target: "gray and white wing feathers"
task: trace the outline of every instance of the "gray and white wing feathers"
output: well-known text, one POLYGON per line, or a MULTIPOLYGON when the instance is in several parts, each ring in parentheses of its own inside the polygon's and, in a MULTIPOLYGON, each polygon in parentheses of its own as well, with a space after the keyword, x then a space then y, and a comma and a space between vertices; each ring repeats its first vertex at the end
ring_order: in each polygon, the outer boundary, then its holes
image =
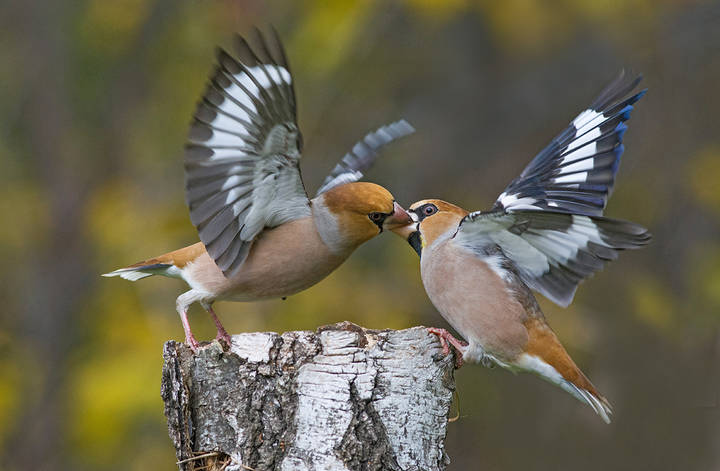
POLYGON ((414 133, 415 129, 405 120, 400 120, 381 127, 375 131, 369 133, 361 140, 356 143, 351 151, 347 153, 326 178, 317 193, 319 195, 339 185, 359 181, 367 170, 373 165, 378 156, 381 148, 397 139, 414 133))
POLYGON ((218 50, 216 68, 195 113, 185 154, 186 197, 191 219, 210 255, 226 276, 232 275, 243 263, 255 238, 266 227, 272 227, 310 214, 309 204, 300 174, 301 135, 296 122, 296 104, 292 78, 284 51, 275 33, 268 42, 258 31, 257 38, 258 48, 254 51, 242 37, 236 36, 237 59, 222 50, 218 50))
POLYGON ((538 153, 517 178, 513 180, 497 199, 493 209, 503 209, 509 212, 516 210, 545 210, 597 216, 602 214, 614 185, 624 148, 623 139, 634 104, 645 95, 646 89, 637 93, 632 93, 642 77, 628 79, 622 72, 596 99, 588 108, 580 113, 548 146, 538 153))
POLYGON ((602 214, 613 186, 623 150, 622 141, 633 106, 646 92, 631 93, 642 78, 636 77, 628 80, 623 73, 600 94, 589 108, 584 111, 558 136, 530 162, 519 177, 514 180, 499 197, 491 211, 471 213, 462 220, 455 236, 459 243, 480 255, 497 248, 501 249, 525 284, 561 306, 569 305, 580 282, 602 268, 607 261, 614 260, 619 250, 640 248, 650 242, 651 236, 645 228, 634 223, 606 218, 602 214))
POLYGON ((606 262, 616 259, 620 250, 640 248, 650 242, 651 236, 645 228, 634 223, 602 217, 543 211, 520 211, 509 213, 498 211, 471 213, 462 220, 455 236, 456 242, 478 254, 486 253, 489 248, 499 247, 507 258, 512 261, 515 270, 526 285, 562 306, 570 305, 579 283, 601 269, 606 262))

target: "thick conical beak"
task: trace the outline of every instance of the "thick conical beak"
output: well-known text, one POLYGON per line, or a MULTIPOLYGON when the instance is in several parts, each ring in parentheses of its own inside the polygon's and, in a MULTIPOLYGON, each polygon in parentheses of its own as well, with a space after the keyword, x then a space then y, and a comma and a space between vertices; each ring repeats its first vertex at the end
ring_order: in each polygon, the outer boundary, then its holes
POLYGON ((403 211, 408 217, 407 222, 401 225, 396 226, 391 228, 392 232, 401 237, 407 240, 410 235, 417 230, 417 222, 413 214, 403 211))
POLYGON ((410 223, 403 226, 401 226, 391 229, 393 233, 407 240, 412 233, 417 231, 417 223, 411 221, 410 223))
POLYGON ((393 212, 390 216, 386 217, 382 228, 390 230, 394 232, 399 228, 409 225, 413 223, 413 221, 409 214, 405 210, 405 209, 396 202, 394 202, 393 212))

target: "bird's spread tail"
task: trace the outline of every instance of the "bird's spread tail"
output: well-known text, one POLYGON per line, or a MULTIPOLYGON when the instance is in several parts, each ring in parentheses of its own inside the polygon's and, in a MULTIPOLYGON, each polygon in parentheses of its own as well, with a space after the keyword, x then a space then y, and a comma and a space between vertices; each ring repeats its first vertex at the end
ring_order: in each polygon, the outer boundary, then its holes
POLYGON ((205 247, 200 241, 198 243, 149 259, 138 262, 134 264, 102 275, 102 276, 109 277, 119 276, 124 279, 131 281, 136 281, 143 278, 154 275, 160 275, 175 278, 183 278, 182 273, 183 268, 205 252, 205 247))
POLYGON ((612 410, 611 405, 607 399, 596 391, 593 386, 591 390, 585 389, 568 381, 565 381, 559 386, 563 389, 568 392, 582 402, 587 404, 602 418, 604 422, 608 424, 611 422, 610 415, 612 415, 612 410))
POLYGON ((172 276, 172 272, 175 267, 173 265, 165 263, 153 263, 149 262, 142 262, 104 274, 101 276, 110 277, 119 276, 124 279, 131 281, 136 281, 149 276, 156 275, 172 276))
POLYGON ((589 380, 576 365, 550 327, 540 318, 534 318, 525 323, 529 336, 529 340, 524 353, 520 354, 514 363, 513 367, 533 373, 558 386, 582 402, 590 406, 606 423, 610 423, 610 416, 612 412, 610 403, 600 394, 589 380))
POLYGON ((566 368, 559 368, 562 370, 570 371, 570 374, 563 375, 552 365, 535 355, 523 353, 516 365, 521 369, 535 374, 547 381, 558 386, 580 401, 588 405, 601 417, 604 422, 609 424, 611 420, 612 409, 610 404, 606 398, 599 394, 593 385, 568 356, 567 359, 571 363, 564 365, 566 368))

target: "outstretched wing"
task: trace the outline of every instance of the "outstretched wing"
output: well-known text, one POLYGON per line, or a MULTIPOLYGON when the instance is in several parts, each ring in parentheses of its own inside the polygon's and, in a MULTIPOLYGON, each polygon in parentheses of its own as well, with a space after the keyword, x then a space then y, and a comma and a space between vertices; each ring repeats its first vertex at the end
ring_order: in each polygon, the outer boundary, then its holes
POLYGON ((226 276, 231 276, 243 263, 254 239, 266 227, 272 227, 310 214, 309 204, 299 171, 299 161, 301 154, 301 135, 296 122, 296 103, 291 74, 281 42, 274 31, 268 42, 258 30, 256 51, 252 49, 244 38, 237 36, 235 42, 238 60, 223 50, 218 50, 216 68, 195 113, 185 154, 186 194, 191 220, 208 252, 226 276))
POLYGON ((499 211, 471 213, 462 220, 455 238, 457 242, 481 256, 486 255, 488 248, 500 247, 504 255, 511 260, 520 277, 527 285, 561 306, 570 305, 579 283, 603 267, 606 262, 616 259, 620 250, 640 248, 650 242, 651 236, 642 226, 629 222, 602 217, 545 211, 520 210, 509 213, 499 211))
POLYGON ((362 140, 357 142, 350 152, 346 154, 341 161, 326 178, 317 193, 319 195, 334 187, 347 183, 358 181, 363 177, 363 172, 367 171, 374 163, 378 156, 381 148, 397 139, 414 133, 415 129, 404 119, 379 128, 373 132, 368 133, 362 140))
POLYGON ((622 140, 627 127, 625 123, 629 118, 634 104, 645 94, 645 90, 627 97, 641 80, 640 76, 628 81, 623 72, 599 95, 590 107, 579 114, 568 127, 537 155, 523 171, 504 191, 498 198, 493 208, 506 211, 523 210, 547 210, 597 216, 601 215, 613 186, 623 150, 622 140))
POLYGON ((602 214, 613 186, 623 148, 622 141, 633 106, 644 94, 645 90, 627 97, 640 81, 641 76, 628 81, 622 72, 598 97, 589 108, 578 115, 569 126, 532 160, 519 177, 514 180, 497 199, 492 211, 471 213, 461 221, 456 237, 457 242, 482 256, 498 246, 513 263, 513 267, 527 285, 561 306, 569 305, 580 282, 602 268, 605 263, 616 258, 620 250, 640 248, 650 242, 651 237, 645 228, 634 223, 606 218, 602 214))

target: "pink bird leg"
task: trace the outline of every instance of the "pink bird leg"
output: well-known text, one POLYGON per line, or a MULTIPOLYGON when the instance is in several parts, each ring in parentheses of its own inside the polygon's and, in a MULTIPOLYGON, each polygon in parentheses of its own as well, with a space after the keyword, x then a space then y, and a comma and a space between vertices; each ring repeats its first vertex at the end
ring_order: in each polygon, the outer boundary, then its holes
POLYGON ((215 323, 217 329, 217 333, 216 338, 218 341, 223 340, 229 348, 232 344, 232 339, 231 337, 221 323, 219 319, 210 305, 206 305, 205 308, 211 315, 215 323))
POLYGON ((445 329, 431 327, 426 330, 431 334, 437 335, 442 347, 444 356, 450 354, 450 348, 448 343, 454 347, 457 351, 455 358, 456 369, 460 368, 463 364, 463 354, 468 344, 456 338, 445 329))
POLYGON ((193 352, 197 353, 199 346, 198 342, 192 333, 190 327, 187 317, 187 310, 183 310, 181 315, 181 319, 185 333, 185 341, 190 347, 193 352))

